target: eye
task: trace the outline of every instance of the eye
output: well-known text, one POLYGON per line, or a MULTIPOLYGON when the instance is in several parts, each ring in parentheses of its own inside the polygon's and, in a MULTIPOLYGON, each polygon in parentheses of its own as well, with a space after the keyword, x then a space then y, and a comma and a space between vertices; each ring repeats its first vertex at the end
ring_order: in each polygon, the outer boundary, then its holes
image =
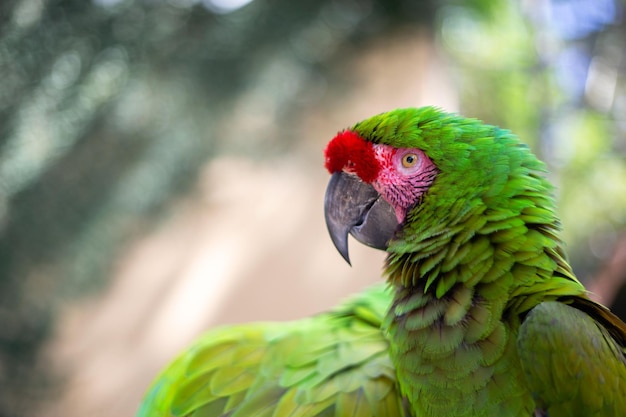
POLYGON ((403 156, 402 157, 401 162, 404 168, 411 168, 413 167, 418 163, 419 159, 418 155, 414 153, 408 153, 403 156))

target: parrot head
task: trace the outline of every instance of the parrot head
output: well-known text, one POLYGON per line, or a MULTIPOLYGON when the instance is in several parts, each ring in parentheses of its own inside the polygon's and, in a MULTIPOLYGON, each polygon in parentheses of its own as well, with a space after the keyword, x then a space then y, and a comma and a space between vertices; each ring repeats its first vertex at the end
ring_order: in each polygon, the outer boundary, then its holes
MULTIPOLYGON (((413 251, 414 243, 432 236, 454 233, 471 227, 470 217, 483 213, 508 216, 508 211, 521 211, 525 204, 537 204, 537 201, 523 202, 516 207, 509 202, 521 190, 549 187, 539 172, 544 171, 543 164, 536 159, 524 144, 508 131, 431 107, 395 109, 358 123, 351 128, 338 133, 328 144, 325 150, 325 167, 332 175, 325 195, 325 218, 333 243, 349 264, 348 235, 352 235, 360 242, 375 248, 397 253, 413 251)), ((480 227, 480 220, 473 225, 480 227)))

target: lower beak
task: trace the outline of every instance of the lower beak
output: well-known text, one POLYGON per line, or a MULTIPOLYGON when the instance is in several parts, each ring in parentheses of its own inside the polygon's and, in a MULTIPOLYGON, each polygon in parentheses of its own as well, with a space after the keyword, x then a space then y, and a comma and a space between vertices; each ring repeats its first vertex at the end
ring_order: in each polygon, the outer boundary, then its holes
POLYGON ((389 240, 393 237, 398 227, 398 221, 393 207, 383 199, 373 186, 362 181, 355 175, 339 172, 333 173, 326 191, 324 207, 327 227, 334 245, 345 260, 350 264, 348 248, 348 234, 352 234, 359 242, 374 248, 383 250, 387 248, 389 240))

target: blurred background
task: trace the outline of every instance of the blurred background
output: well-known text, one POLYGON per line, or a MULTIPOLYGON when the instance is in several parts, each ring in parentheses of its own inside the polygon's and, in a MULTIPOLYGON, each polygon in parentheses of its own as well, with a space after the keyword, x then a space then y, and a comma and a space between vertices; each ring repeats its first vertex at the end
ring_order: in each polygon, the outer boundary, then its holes
POLYGON ((158 0, 2 0, 0 12, 0 416, 132 416, 144 390, 159 369, 204 329, 221 324, 257 320, 293 319, 328 309, 347 295, 379 280, 383 254, 353 243, 351 269, 334 250, 323 224, 322 200, 328 176, 323 169, 322 148, 337 131, 371 115, 398 107, 432 104, 514 130, 548 163, 557 192, 571 262, 597 299, 623 313, 625 303, 618 302, 626 268, 626 34, 623 0, 158 0))

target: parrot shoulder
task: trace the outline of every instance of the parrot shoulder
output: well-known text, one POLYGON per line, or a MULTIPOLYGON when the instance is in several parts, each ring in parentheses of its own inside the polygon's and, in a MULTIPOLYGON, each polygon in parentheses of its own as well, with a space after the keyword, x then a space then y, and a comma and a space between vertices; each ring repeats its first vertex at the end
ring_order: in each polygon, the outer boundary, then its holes
POLYGON ((623 323, 613 316, 609 310, 585 298, 574 297, 569 300, 542 302, 531 310, 520 327, 517 342, 522 367, 531 392, 539 408, 537 412, 553 417, 581 415, 594 416, 626 416, 626 362, 625 349, 626 331, 623 323))

